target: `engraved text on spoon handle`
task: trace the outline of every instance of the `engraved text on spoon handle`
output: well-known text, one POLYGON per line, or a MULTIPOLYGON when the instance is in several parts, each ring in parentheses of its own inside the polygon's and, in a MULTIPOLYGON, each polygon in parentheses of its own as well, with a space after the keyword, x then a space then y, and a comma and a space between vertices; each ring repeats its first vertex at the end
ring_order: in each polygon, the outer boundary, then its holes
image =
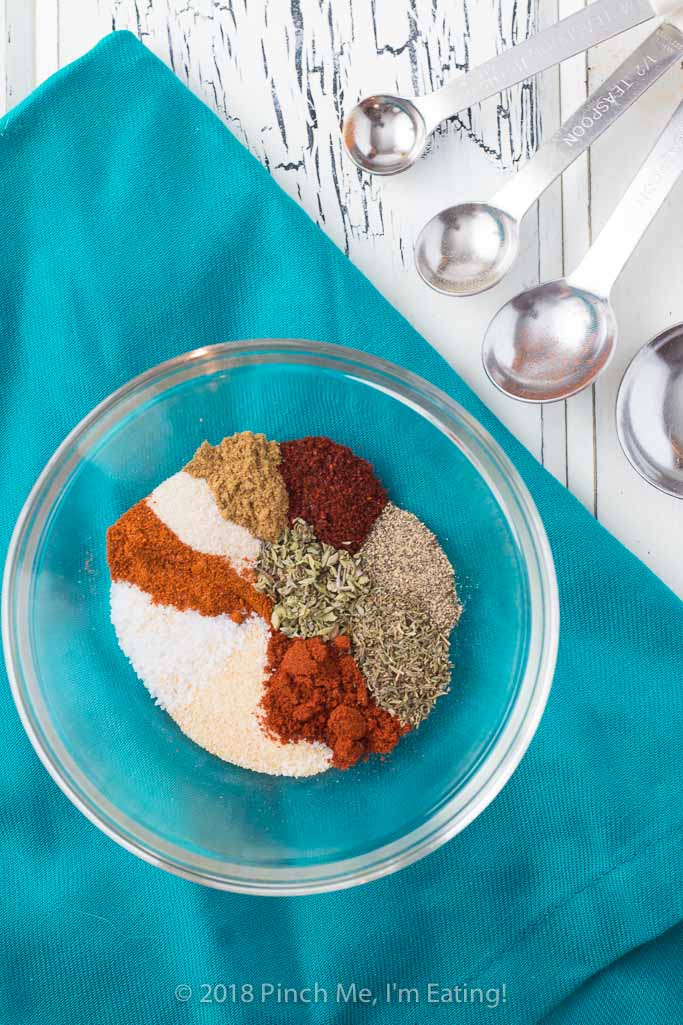
POLYGON ((639 241, 683 172, 683 102, 681 102, 649 155, 585 257, 568 279, 571 284, 607 298, 615 282, 639 241))
POLYGON ((664 23, 649 36, 591 96, 564 123, 520 171, 491 201, 492 205, 501 208, 519 220, 544 191, 652 85, 673 65, 680 61, 683 50, 683 33, 669 23, 664 23))
POLYGON ((416 103, 425 118, 428 132, 432 130, 443 120, 521 81, 635 25, 654 16, 655 10, 651 0, 596 0, 590 5, 457 78, 432 94, 418 98, 416 103))

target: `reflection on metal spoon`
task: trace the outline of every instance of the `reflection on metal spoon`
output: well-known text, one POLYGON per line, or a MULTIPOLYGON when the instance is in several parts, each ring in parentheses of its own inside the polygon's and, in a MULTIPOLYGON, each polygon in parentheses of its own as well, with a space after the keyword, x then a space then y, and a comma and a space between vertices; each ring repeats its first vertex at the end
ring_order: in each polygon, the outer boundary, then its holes
POLYGON ((683 14, 678 13, 674 19, 659 26, 565 122, 512 179, 488 202, 461 203, 442 210, 422 228, 415 247, 416 267, 423 280, 435 290, 448 295, 463 296, 482 292, 500 282, 518 257, 521 219, 554 180, 560 175, 671 67, 679 63, 683 52, 683 14))
POLYGON ((616 339, 616 318, 608 299, 572 285, 566 278, 538 286, 519 295, 504 306, 494 318, 486 334, 484 348, 484 365, 490 379, 499 388, 516 399, 529 402, 550 402, 568 398, 580 391, 605 369, 613 353, 616 339))
POLYGON ((509 396, 523 401, 549 402, 568 398, 591 384, 607 365, 613 353, 617 336, 616 316, 609 299, 613 285, 638 242, 683 171, 683 105, 681 101, 648 157, 579 267, 569 277, 535 287, 509 301, 494 317, 485 335, 482 354, 485 369, 492 382, 509 396))
POLYGON ((634 469, 650 484, 669 495, 683 499, 683 324, 679 324, 659 335, 639 351, 625 372, 618 394, 616 411, 618 436, 624 452, 634 469))
POLYGON ((633 26, 675 9, 680 0, 595 0, 588 6, 466 73, 431 94, 411 99, 398 96, 374 95, 360 102, 350 113, 343 126, 343 138, 348 155, 362 170, 381 175, 396 174, 410 167, 420 156, 430 135, 442 121, 521 81, 633 26))

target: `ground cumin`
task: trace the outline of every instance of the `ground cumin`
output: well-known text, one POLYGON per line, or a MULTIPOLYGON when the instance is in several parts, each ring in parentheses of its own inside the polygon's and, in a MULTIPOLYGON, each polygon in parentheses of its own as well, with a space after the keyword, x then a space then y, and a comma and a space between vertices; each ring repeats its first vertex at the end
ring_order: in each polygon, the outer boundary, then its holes
POLYGON ((204 441, 185 468, 190 475, 205 479, 211 488, 218 507, 224 518, 245 527, 256 537, 266 541, 276 541, 286 527, 289 501, 283 478, 279 470, 281 459, 280 448, 277 442, 267 440, 265 435, 246 431, 227 437, 215 447, 204 441))
POLYGON ((206 616, 229 615, 236 622, 241 623, 254 611, 270 622, 271 604, 268 598, 256 590, 248 578, 237 573, 225 557, 200 553, 182 542, 157 516, 145 501, 141 501, 124 514, 107 532, 107 558, 112 579, 133 584, 150 595, 156 604, 173 606, 180 610, 192 609, 206 616))
POLYGON ((345 770, 371 753, 389 753, 408 729, 393 716, 377 706, 369 694, 363 676, 351 655, 349 638, 341 635, 328 644, 318 637, 291 641, 277 632, 272 635, 269 647, 269 664, 273 674, 266 682, 262 703, 264 728, 272 735, 284 741, 320 741, 328 745, 333 752, 332 765, 345 770))

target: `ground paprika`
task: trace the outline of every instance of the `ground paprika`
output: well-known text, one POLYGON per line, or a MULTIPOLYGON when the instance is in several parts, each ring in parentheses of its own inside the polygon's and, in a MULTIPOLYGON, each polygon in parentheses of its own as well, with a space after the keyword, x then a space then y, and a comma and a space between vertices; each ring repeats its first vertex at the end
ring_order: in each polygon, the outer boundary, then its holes
POLYGON ((272 672, 266 683, 262 703, 264 728, 272 735, 284 741, 320 741, 328 745, 333 753, 332 764, 339 769, 348 769, 362 758, 374 753, 388 754, 408 729, 389 713, 378 707, 368 692, 364 679, 350 652, 349 638, 343 635, 326 644, 320 637, 291 640, 276 632, 272 636, 269 648, 269 661, 272 672))

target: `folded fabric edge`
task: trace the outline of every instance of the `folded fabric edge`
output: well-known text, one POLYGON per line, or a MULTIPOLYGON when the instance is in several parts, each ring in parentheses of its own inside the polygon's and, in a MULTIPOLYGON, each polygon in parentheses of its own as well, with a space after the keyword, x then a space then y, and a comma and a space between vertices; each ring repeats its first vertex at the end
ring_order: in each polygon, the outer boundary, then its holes
POLYGON ((0 139, 19 124, 25 115, 29 114, 49 100, 54 90, 62 85, 63 81, 71 76, 75 70, 84 68, 99 60, 100 56, 110 50, 124 50, 129 48, 133 51, 139 49, 154 56, 138 39, 130 30, 117 30, 105 36, 93 47, 56 71, 34 89, 29 95, 0 118, 0 139))
POLYGON ((499 988, 510 979, 519 979, 519 964, 528 965, 529 993, 521 995, 508 991, 507 998, 512 1006, 522 1006, 525 1014, 544 1017, 597 973, 635 949, 656 938, 683 920, 683 891, 676 889, 675 881, 683 877, 683 821, 644 841, 620 861, 595 875, 557 904, 548 908, 521 930, 510 944, 476 972, 470 986, 499 988), (541 991, 533 992, 536 967, 547 962, 549 957, 556 963, 558 976, 564 973, 563 986, 554 988, 551 1003, 541 991))

